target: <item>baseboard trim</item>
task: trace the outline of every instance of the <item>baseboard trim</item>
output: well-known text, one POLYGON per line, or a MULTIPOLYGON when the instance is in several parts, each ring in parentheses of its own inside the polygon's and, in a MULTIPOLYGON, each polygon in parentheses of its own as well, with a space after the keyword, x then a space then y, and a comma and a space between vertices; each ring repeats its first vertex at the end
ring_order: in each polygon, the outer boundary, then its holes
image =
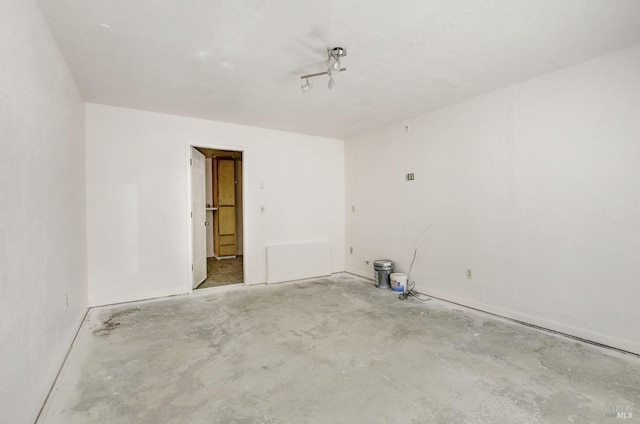
POLYGON ((184 288, 174 288, 170 289, 146 292, 110 297, 103 299, 90 299, 90 307, 96 307, 138 301, 185 294, 190 293, 184 288))
POLYGON ((416 285, 416 290, 426 295, 443 301, 483 312, 527 326, 535 328, 601 347, 640 357, 640 344, 571 326, 559 322, 553 321, 530 315, 465 298, 455 296, 416 285))
POLYGON ((300 274, 283 277, 271 281, 267 281, 266 284, 277 284, 289 282, 295 282, 301 280, 306 280, 310 279, 327 277, 332 274, 323 274, 307 273, 305 274, 300 274))
POLYGON ((346 268, 344 272, 345 272, 361 277, 365 278, 369 280, 375 280, 374 276, 375 277, 373 272, 367 273, 361 271, 353 268, 346 268))
POLYGON ((35 419, 35 424, 37 424, 42 418, 46 416, 47 409, 53 396, 54 389, 62 373, 68 362, 68 358, 85 323, 87 317, 91 308, 86 307, 83 314, 80 314, 80 320, 75 326, 76 330, 74 334, 61 364, 50 387, 46 397, 35 419))

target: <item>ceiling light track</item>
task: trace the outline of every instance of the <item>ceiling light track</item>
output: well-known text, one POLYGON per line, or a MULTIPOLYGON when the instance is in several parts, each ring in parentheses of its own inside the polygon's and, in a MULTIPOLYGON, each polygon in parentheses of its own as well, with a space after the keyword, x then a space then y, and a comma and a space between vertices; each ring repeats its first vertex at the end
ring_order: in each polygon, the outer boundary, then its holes
POLYGON ((348 54, 345 49, 340 47, 335 47, 331 49, 327 49, 328 58, 327 63, 327 70, 322 72, 314 73, 301 76, 300 78, 307 81, 301 86, 301 90, 305 92, 309 91, 313 86, 307 79, 325 75, 329 75, 328 88, 332 90, 335 86, 335 81, 332 76, 336 74, 347 70, 341 66, 340 58, 344 57, 348 54))
MULTIPOLYGON (((300 77, 302 79, 306 79, 318 76, 327 75, 329 75, 329 71, 326 71, 322 72, 305 75, 300 77)), ((334 73, 346 71, 346 68, 341 68, 337 71, 333 72, 334 73)))

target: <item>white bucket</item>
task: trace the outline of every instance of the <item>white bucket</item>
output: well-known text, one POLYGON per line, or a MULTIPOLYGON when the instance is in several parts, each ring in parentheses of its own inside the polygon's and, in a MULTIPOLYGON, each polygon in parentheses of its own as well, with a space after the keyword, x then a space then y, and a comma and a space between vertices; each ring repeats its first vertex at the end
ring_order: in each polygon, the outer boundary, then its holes
POLYGON ((405 292, 407 284, 407 275, 403 273, 392 273, 390 276, 390 280, 391 290, 395 292, 401 293, 405 292))

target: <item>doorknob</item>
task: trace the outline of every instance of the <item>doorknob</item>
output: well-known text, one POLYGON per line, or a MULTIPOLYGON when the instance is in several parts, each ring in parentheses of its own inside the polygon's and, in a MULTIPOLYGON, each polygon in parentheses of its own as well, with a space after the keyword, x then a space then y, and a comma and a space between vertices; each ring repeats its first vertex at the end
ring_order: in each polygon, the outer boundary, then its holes
POLYGON ((204 224, 205 226, 209 226, 209 222, 205 221, 204 224))

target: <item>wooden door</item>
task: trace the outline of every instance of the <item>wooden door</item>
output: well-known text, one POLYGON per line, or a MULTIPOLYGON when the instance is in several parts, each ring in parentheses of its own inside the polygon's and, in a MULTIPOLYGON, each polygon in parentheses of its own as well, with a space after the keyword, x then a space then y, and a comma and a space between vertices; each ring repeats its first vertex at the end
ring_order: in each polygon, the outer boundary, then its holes
POLYGON ((214 206, 217 210, 214 214, 214 252, 217 257, 227 257, 231 256, 235 257, 237 253, 237 238, 236 229, 235 162, 233 158, 215 158, 213 162, 214 182, 214 206))

